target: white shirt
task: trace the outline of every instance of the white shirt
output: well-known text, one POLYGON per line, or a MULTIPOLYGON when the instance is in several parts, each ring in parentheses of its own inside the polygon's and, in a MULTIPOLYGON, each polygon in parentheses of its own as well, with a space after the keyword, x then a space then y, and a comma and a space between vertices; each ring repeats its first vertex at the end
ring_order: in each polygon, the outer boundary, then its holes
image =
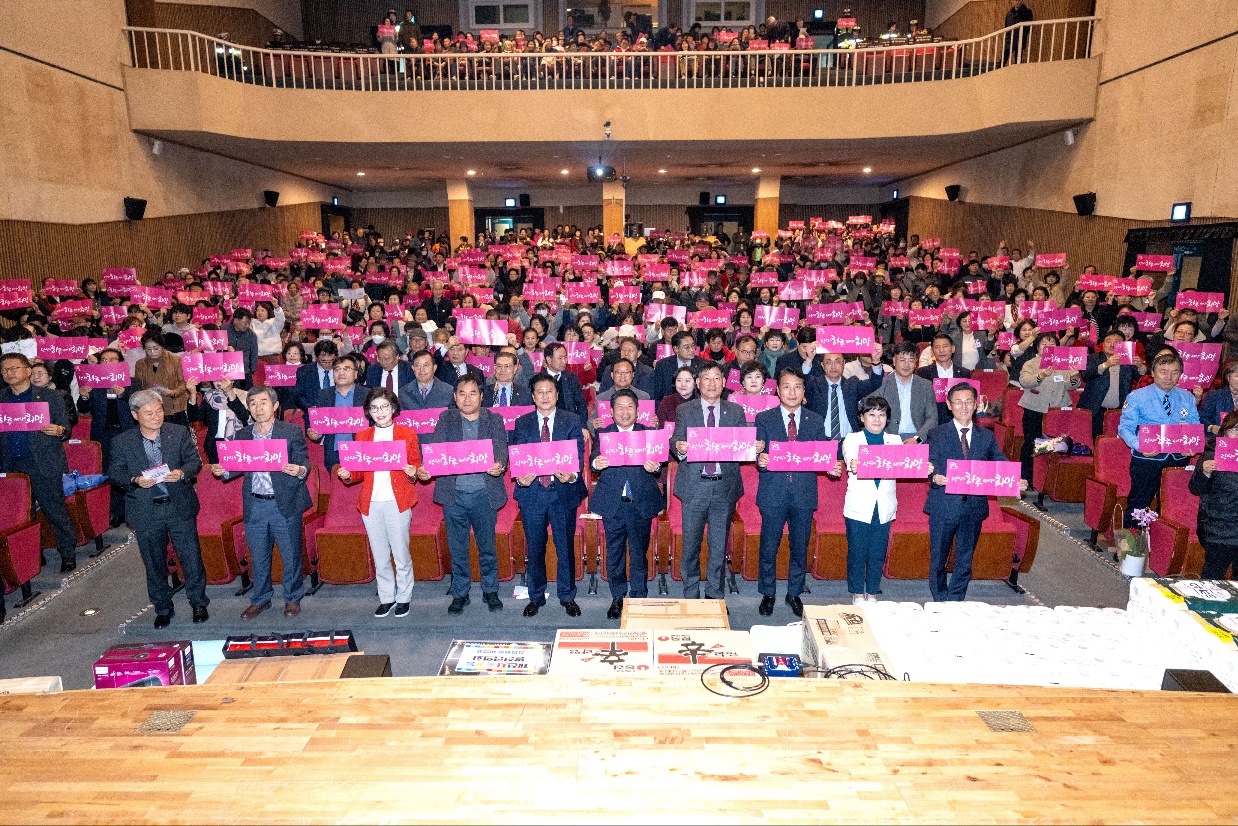
POLYGON ((954 378, 953 362, 949 368, 943 368, 940 363, 935 361, 934 363, 937 370, 937 376, 940 378, 954 378))
MULTIPOLYGON (((393 501, 395 496, 391 480, 391 471, 373 471, 373 486, 371 496, 371 501, 393 501)), ((388 442, 393 441, 394 425, 386 427, 375 427, 374 442, 388 442)))
POLYGON ((979 361, 979 350, 974 335, 965 335, 962 339, 962 345, 961 362, 963 367, 970 370, 975 369, 979 361))
POLYGON ((780 405, 780 409, 782 413, 785 426, 789 435, 790 431, 790 422, 794 421, 797 429, 797 433, 802 424, 802 415, 799 407, 794 411, 787 409, 784 405, 780 405))

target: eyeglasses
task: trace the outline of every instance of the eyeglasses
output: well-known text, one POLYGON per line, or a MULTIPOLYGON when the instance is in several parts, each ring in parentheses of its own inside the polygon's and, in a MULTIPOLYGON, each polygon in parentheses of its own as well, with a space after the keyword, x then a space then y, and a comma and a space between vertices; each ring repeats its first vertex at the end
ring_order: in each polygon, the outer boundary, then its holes
POLYGON ((385 404, 377 404, 371 405, 369 409, 370 413, 378 413, 391 412, 394 408, 389 404, 383 403, 385 404))

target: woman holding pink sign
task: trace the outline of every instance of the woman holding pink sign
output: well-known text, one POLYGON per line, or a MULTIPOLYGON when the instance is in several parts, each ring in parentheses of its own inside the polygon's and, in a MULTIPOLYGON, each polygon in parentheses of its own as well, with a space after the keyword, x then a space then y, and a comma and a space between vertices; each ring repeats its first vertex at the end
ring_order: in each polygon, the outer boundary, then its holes
POLYGON ((1058 337, 1052 333, 1043 333, 1037 336, 1034 346, 1036 354, 1023 365, 1020 374, 1020 385, 1025 390, 1018 403, 1023 409, 1023 442, 1020 456, 1022 477, 1031 485, 1035 440, 1043 436, 1043 422, 1045 413, 1052 409, 1072 407, 1070 392, 1081 386, 1080 371, 1075 369, 1042 368, 1042 356, 1045 347, 1058 345, 1058 337))
POLYGON ((411 511, 416 502, 415 473, 421 462, 417 434, 410 428, 394 422, 401 409, 397 396, 384 387, 371 389, 365 401, 365 413, 374 425, 356 434, 355 442, 405 442, 407 464, 400 470, 349 471, 341 465, 337 471, 338 478, 346 484, 362 484, 357 504, 364 524, 375 567, 379 604, 373 616, 385 617, 393 613, 397 617, 408 616, 414 579, 409 546, 411 511))
POLYGON ((1231 411, 1225 415, 1218 429, 1218 439, 1206 448, 1196 465, 1189 484, 1190 492, 1200 497, 1197 524, 1197 533, 1204 552, 1204 561, 1200 575, 1201 579, 1229 579, 1238 577, 1238 510, 1234 506, 1238 499, 1238 472, 1228 468, 1233 466, 1235 450, 1231 445, 1238 446, 1238 413, 1231 411), (1223 470, 1217 454, 1228 454, 1227 467, 1223 470), (1228 573, 1232 565, 1235 569, 1233 574, 1228 573))

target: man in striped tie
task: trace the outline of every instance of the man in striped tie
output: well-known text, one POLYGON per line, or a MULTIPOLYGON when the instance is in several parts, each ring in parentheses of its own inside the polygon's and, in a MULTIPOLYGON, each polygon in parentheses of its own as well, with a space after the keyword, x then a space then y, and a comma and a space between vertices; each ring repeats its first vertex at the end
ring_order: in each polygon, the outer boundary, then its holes
POLYGON ((528 387, 517 378, 519 367, 516 354, 509 351, 501 351, 494 358, 494 375, 486 380, 483 401, 485 407, 531 406, 533 400, 528 387))

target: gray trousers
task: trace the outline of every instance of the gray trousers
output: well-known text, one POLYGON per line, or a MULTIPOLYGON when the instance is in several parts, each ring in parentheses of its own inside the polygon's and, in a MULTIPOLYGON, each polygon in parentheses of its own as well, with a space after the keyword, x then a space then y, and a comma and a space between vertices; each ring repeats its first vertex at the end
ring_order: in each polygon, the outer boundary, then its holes
POLYGON ((411 509, 400 512, 395 500, 376 501, 371 499, 369 515, 362 514, 374 562, 379 603, 410 603, 414 580, 409 546, 411 515, 411 509))
POLYGON ((708 525, 708 555, 706 565, 707 579, 704 590, 707 599, 725 599, 725 567, 727 544, 735 503, 720 493, 721 481, 702 479, 691 500, 682 500, 682 536, 681 573, 685 599, 697 599, 700 594, 700 547, 708 525))

